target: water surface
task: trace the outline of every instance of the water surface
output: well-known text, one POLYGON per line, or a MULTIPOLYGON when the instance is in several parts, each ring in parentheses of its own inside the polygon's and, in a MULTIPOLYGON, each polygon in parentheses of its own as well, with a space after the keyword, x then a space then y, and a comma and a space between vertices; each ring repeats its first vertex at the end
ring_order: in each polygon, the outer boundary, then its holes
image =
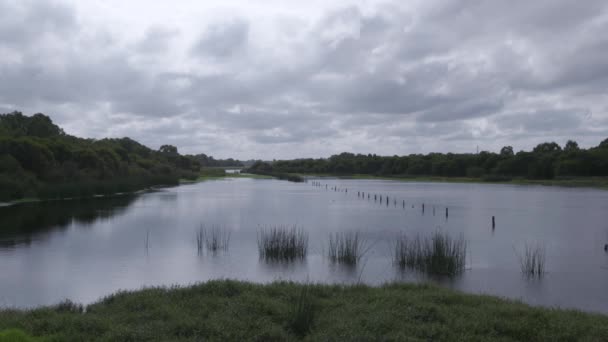
POLYGON ((263 179, 227 179, 186 185, 134 196, 24 204, 0 208, 0 306, 28 307, 53 304, 67 298, 87 304, 120 289, 138 289, 144 286, 187 284, 218 278, 230 278, 261 282, 288 280, 337 283, 354 283, 360 281, 374 285, 392 281, 434 281, 451 288, 473 293, 483 293, 519 299, 535 305, 556 306, 608 313, 608 255, 602 248, 608 241, 608 191, 535 186, 475 184, 398 182, 394 181, 319 179, 324 186, 263 179), (461 276, 451 279, 428 279, 414 272, 397 270, 392 264, 392 245, 399 234, 429 234, 437 230, 446 231, 455 236, 462 233, 468 242, 467 271, 461 276), (256 239, 260 227, 285 224, 302 226, 310 235, 309 252, 305 261, 287 264, 269 263, 259 260, 256 239), (332 264, 323 256, 329 234, 337 231, 359 231, 370 248, 358 266, 353 268, 332 264), (543 279, 530 280, 521 275, 518 256, 526 243, 540 243, 546 247, 547 273, 543 279), (201 224, 206 226, 221 225, 232 232, 228 252, 198 254, 195 235, 201 224), (373 201, 373 194, 383 195, 383 204, 373 201), (359 197, 356 192, 372 193, 371 199, 359 197), (496 228, 492 229, 491 216, 496 216, 496 228), (342 192, 330 190, 336 185, 342 192), (450 217, 445 217, 446 206, 450 217))

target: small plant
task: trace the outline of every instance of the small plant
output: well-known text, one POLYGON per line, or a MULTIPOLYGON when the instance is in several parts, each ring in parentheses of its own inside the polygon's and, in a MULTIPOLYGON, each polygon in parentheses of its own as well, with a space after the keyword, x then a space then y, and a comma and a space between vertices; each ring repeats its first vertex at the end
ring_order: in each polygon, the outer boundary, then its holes
POLYGON ((257 239, 260 258, 272 261, 291 261, 297 259, 302 259, 306 257, 308 245, 308 234, 302 229, 294 225, 293 227, 283 226, 266 227, 259 230, 257 239))
POLYGON ((209 251, 214 253, 220 251, 224 251, 228 250, 230 239, 231 233, 225 227, 221 226, 215 226, 215 225, 208 229, 202 225, 196 235, 198 253, 201 254, 204 247, 209 251))
POLYGON ((289 327, 298 337, 304 337, 311 329, 314 321, 315 313, 313 301, 309 293, 310 289, 310 285, 304 285, 301 289, 297 300, 293 303, 289 312, 289 327))
POLYGON ((533 278, 536 277, 540 278, 544 275, 545 271, 545 255, 546 255, 544 246, 540 244, 531 245, 527 243, 524 248, 524 254, 519 256, 521 269, 523 275, 529 278, 533 278))
POLYGON ((462 234, 456 239, 452 238, 448 233, 436 232, 430 237, 421 238, 420 235, 413 239, 408 239, 405 235, 399 238, 395 244, 394 263, 402 269, 407 267, 430 274, 437 275, 456 276, 465 270, 467 244, 462 234))
POLYGON ((329 238, 328 253, 329 259, 333 262, 351 265, 356 265, 364 253, 364 243, 359 237, 359 232, 338 232, 340 233, 331 234, 329 238))

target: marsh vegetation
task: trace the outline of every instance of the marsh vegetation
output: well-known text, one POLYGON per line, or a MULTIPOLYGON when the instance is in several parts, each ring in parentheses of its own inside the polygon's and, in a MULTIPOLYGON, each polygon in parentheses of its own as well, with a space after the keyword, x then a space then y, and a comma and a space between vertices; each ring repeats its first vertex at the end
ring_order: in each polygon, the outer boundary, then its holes
POLYGON ((261 259, 272 261, 290 261, 298 259, 302 259, 306 257, 308 249, 308 234, 302 227, 294 226, 277 225, 279 226, 273 226, 263 227, 258 230, 258 239, 257 239, 259 255, 261 259))
POLYGON ((523 275, 529 278, 540 278, 544 276, 545 272, 546 257, 546 253, 545 246, 539 243, 533 244, 525 244, 523 252, 519 256, 521 271, 523 275))
POLYGON ((348 265, 354 265, 358 263, 365 252, 365 242, 360 237, 359 232, 337 232, 329 235, 328 250, 327 254, 330 261, 348 265))
POLYGON ((433 275, 455 276, 461 273, 465 270, 467 250, 467 243, 461 234, 455 239, 445 232, 436 231, 430 236, 422 236, 418 235, 411 239, 404 234, 398 238, 394 246, 394 263, 401 269, 409 268, 433 275))

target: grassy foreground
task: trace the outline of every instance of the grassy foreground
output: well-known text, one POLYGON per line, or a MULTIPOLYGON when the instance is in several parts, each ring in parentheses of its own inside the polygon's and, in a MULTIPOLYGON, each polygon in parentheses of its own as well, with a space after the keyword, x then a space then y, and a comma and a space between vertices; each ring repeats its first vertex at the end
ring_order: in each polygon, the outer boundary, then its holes
POLYGON ((69 303, 27 311, 17 310, 0 310, 0 337, 21 336, 17 341, 141 341, 256 340, 260 341, 307 340, 377 340, 512 341, 605 341, 608 336, 608 316, 532 307, 520 303, 487 296, 468 295, 430 285, 397 284, 380 287, 323 285, 305 285, 290 283, 276 283, 264 285, 232 281, 213 281, 185 288, 156 288, 113 294, 87 307, 85 313, 80 306, 69 303))

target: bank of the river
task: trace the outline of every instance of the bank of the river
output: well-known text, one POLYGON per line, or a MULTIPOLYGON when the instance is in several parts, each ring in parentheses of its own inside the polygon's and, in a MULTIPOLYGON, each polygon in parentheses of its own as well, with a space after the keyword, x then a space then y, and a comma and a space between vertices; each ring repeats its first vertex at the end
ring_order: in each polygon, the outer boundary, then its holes
POLYGON ((263 175, 244 173, 227 173, 222 175, 214 175, 202 174, 194 180, 181 179, 180 184, 196 183, 198 182, 210 180, 214 180, 230 178, 242 178, 265 179, 271 179, 274 177, 263 175))
POLYGON ((368 179, 391 180, 409 182, 436 182, 459 183, 499 184, 530 185, 558 186, 567 187, 582 187, 589 188, 608 189, 608 177, 599 177, 577 178, 565 179, 543 180, 533 180, 520 178, 516 178, 508 180, 486 180, 478 178, 462 177, 440 177, 418 176, 380 176, 361 174, 353 174, 349 175, 339 174, 321 174, 305 173, 307 174, 297 173, 302 176, 327 177, 333 177, 345 179, 368 179))
POLYGON ((0 336, 24 334, 50 341, 101 341, 236 340, 293 340, 301 338, 309 340, 387 340, 540 341, 605 341, 608 336, 608 316, 571 311, 531 307, 522 303, 485 296, 464 294, 429 285, 394 284, 381 287, 322 285, 306 285, 290 283, 276 283, 265 285, 231 281, 213 281, 185 288, 159 288, 114 294, 83 309, 71 303, 31 310, 0 310, 0 336))

